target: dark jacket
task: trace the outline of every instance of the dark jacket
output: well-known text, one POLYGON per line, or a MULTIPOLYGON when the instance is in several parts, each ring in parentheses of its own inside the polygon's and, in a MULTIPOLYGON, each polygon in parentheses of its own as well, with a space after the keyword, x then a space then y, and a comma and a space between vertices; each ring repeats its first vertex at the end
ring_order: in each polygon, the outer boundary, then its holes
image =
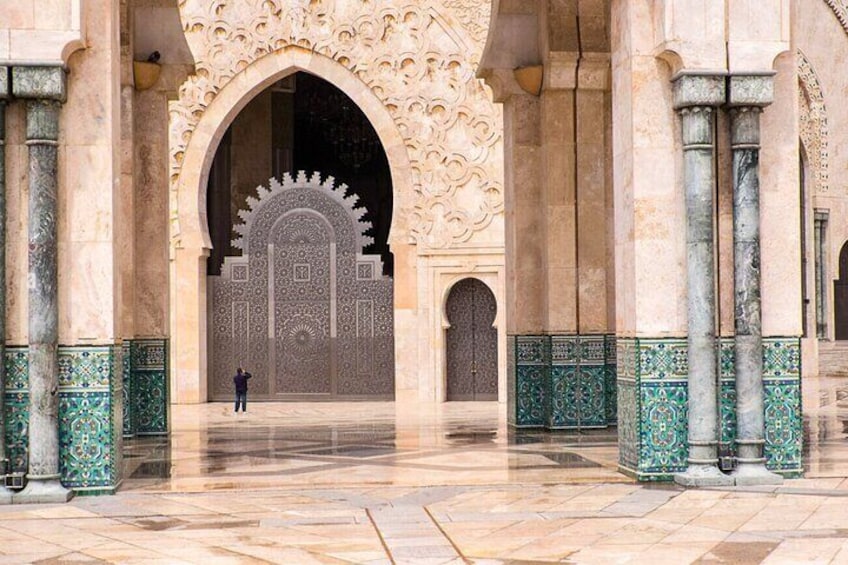
POLYGON ((247 372, 242 373, 238 373, 233 377, 233 381, 235 385, 235 389, 237 393, 246 393, 248 389, 247 384, 247 380, 253 376, 247 372))

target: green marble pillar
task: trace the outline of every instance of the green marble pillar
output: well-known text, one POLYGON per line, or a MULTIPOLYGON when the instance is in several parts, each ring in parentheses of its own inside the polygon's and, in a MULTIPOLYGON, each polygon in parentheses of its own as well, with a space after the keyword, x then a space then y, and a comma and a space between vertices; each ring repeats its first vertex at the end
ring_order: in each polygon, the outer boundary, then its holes
POLYGON ((715 322, 716 308, 714 262, 714 215, 715 167, 713 126, 716 107, 725 102, 725 77, 721 75, 684 74, 674 81, 674 105, 680 116, 684 159, 684 185, 687 223, 686 236, 687 260, 688 368, 688 437, 689 451, 686 471, 675 476, 675 481, 686 486, 712 486, 732 484, 733 480, 718 469, 718 419, 715 322))
POLYGON ((73 493, 62 486, 60 480, 58 418, 59 399, 58 366, 58 312, 57 213, 58 182, 57 169, 60 109, 66 95, 64 70, 57 67, 13 67, 12 82, 14 96, 26 99, 27 116, 26 133, 29 157, 28 266, 29 400, 29 437, 27 487, 13 499, 15 503, 66 502, 73 493))
POLYGON ((735 319, 735 361, 737 437, 738 455, 734 478, 737 485, 781 484, 782 477, 767 470, 764 453, 765 435, 763 360, 761 309, 759 171, 760 117, 763 107, 769 104, 773 97, 772 76, 748 76, 730 76, 729 83, 730 123, 733 176, 735 319))

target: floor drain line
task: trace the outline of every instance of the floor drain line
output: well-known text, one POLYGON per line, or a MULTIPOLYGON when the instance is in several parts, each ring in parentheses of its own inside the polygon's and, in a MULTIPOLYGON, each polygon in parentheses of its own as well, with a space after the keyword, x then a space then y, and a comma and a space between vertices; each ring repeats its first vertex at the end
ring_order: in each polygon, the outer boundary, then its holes
POLYGON ((464 563, 468 565, 472 565, 472 562, 465 556, 457 545, 442 527, 434 517, 430 511, 426 506, 422 506, 424 511, 432 522, 442 535, 450 544, 453 548, 457 555, 462 559, 464 563))
POLYGON ((366 514, 374 529, 377 534, 381 544, 383 547, 392 565, 396 565, 396 561, 395 561, 391 551, 376 522, 369 508, 365 508, 366 514))

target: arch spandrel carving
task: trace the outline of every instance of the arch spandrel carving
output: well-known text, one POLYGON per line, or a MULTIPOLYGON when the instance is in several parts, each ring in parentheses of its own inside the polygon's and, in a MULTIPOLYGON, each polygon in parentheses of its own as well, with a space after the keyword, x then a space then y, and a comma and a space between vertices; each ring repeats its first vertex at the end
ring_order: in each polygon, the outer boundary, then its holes
MULTIPOLYGON (((180 0, 179 7, 187 41, 196 61, 196 73, 180 87, 179 98, 170 108, 170 175, 172 192, 177 190, 184 155, 193 132, 208 105, 222 88, 242 73, 247 74, 251 64, 287 46, 298 46, 335 60, 356 75, 388 109, 406 144, 414 194, 396 194, 397 210, 409 210, 408 239, 435 249, 464 243, 491 224, 494 217, 503 213, 502 163, 499 158, 502 141, 501 113, 487 88, 475 76, 488 22, 488 1, 446 0, 363 2, 356 0, 243 0, 235 3, 224 0, 180 0)), ((172 234, 179 234, 179 213, 172 215, 172 234)), ((172 194, 172 212, 180 200, 172 194)))
POLYGON ((814 187, 817 193, 827 193, 829 186, 829 133, 826 107, 820 82, 810 62, 802 51, 796 50, 796 56, 800 96, 799 129, 801 141, 806 151, 810 169, 813 174, 814 187))

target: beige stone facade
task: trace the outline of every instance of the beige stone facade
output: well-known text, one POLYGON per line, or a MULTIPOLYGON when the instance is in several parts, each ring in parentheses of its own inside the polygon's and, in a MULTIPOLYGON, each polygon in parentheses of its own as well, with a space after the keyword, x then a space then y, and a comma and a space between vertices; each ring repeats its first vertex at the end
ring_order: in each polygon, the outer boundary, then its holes
MULTIPOLYGON (((804 373, 818 372, 819 342, 834 340, 840 251, 845 243, 846 185, 840 174, 848 121, 840 99, 848 84, 840 66, 848 49, 847 6, 838 0, 703 0, 550 2, 452 0, 357 2, 352 0, 211 2, 204 0, 69 0, 65 2, 6 2, 0 9, 0 63, 7 65, 63 65, 68 71, 68 101, 62 106, 59 151, 59 338, 62 345, 113 344, 132 338, 169 338, 172 402, 206 402, 206 258, 210 246, 204 193, 214 152, 227 127, 271 84, 298 70, 311 73, 337 86, 358 105, 375 128, 388 157, 395 201, 389 245, 395 257, 396 398, 411 401, 442 401, 445 397, 445 299, 454 282, 469 275, 485 282, 497 296, 501 400, 507 400, 506 335, 611 335, 630 338, 683 338, 687 334, 685 210, 679 116, 674 111, 672 79, 684 72, 773 76, 774 100, 762 114, 761 186, 763 335, 802 338, 804 373), (149 90, 135 88, 132 63, 160 51, 160 76, 149 90), (540 92, 528 92, 515 81, 515 68, 542 67, 540 92), (817 261, 816 214, 827 216, 827 232, 817 261), (816 337, 818 299, 823 336, 816 337)), ((27 154, 24 105, 13 102, 7 107, 7 343, 27 344, 27 154)), ((732 204, 729 145, 718 144, 716 234, 719 335, 733 336, 732 204)), ((249 150, 239 164, 248 176, 233 180, 247 187, 258 184, 249 150)), ((717 138, 729 136, 728 118, 717 118, 717 138)))

